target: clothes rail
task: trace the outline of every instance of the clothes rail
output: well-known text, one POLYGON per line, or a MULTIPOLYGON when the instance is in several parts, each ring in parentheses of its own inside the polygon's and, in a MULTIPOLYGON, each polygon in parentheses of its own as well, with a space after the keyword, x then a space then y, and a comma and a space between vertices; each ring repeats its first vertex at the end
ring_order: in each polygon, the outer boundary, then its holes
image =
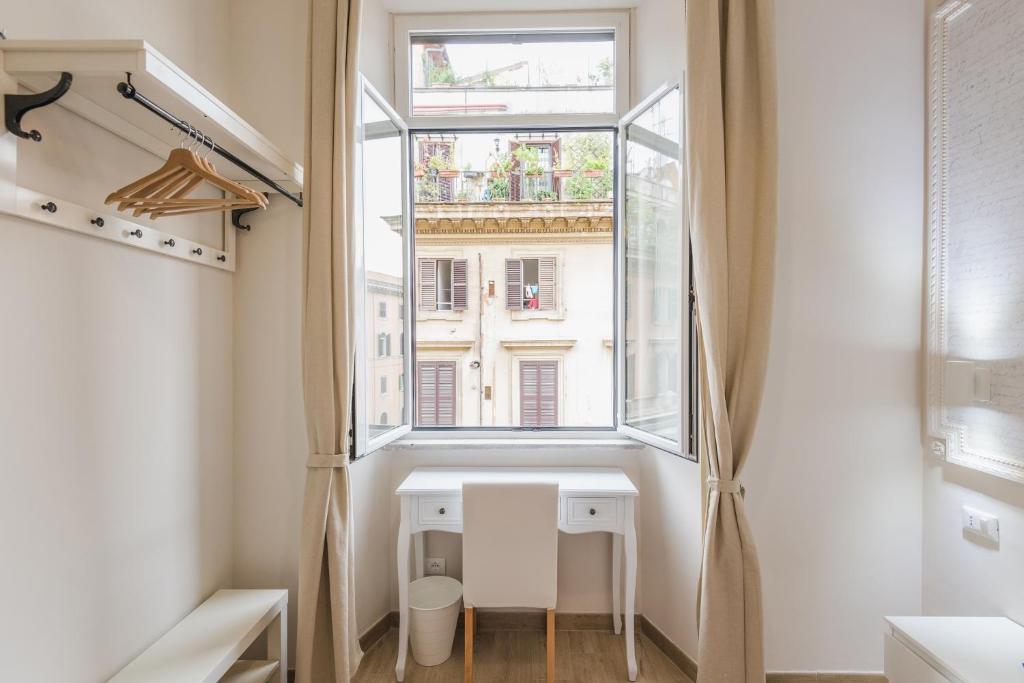
POLYGON ((200 143, 231 163, 245 171, 263 183, 301 207, 303 203, 301 195, 289 192, 285 188, 227 150, 219 146, 215 142, 182 119, 170 113, 138 92, 130 82, 130 76, 129 81, 118 83, 117 90, 124 98, 134 101, 152 113, 163 119, 182 132, 192 135, 198 135, 200 143))

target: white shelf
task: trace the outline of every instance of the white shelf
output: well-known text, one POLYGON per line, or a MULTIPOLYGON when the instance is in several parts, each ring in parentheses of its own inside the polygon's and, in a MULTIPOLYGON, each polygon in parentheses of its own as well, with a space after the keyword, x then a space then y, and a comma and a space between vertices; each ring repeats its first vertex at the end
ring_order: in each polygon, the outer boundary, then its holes
POLYGON ((267 683, 278 672, 279 664, 276 660, 238 660, 221 679, 218 683, 267 683))
MULTIPOLYGON (((167 123, 116 91, 116 86, 131 72, 131 81, 139 93, 199 129, 225 148, 290 191, 301 191, 303 175, 302 166, 285 155, 266 138, 181 69, 143 40, 8 40, 0 42, 0 67, 27 89, 36 92, 52 88, 63 71, 73 75, 72 87, 57 104, 159 156, 165 156, 170 148, 178 144, 180 137, 167 123)), ((243 171, 224 161, 217 170, 233 180, 244 182, 253 180, 243 171)), ((24 125, 32 125, 30 112, 24 125)), ((259 183, 259 189, 269 189, 259 183)))

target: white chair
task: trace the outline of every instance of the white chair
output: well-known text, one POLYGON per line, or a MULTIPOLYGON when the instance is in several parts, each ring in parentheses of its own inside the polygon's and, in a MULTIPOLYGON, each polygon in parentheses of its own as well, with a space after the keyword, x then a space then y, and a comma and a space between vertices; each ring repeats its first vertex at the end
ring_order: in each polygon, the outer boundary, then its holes
POLYGON ((474 608, 546 608, 547 658, 547 682, 554 682, 555 631, 554 617, 557 593, 558 483, 470 483, 463 483, 463 573, 465 616, 465 682, 473 681, 473 662, 474 608))

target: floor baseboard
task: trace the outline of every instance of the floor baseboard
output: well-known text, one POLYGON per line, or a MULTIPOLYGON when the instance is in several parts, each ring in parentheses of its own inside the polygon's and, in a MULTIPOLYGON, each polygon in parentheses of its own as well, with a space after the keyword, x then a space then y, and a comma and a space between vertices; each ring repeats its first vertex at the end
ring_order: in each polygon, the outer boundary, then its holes
MULTIPOLYGON (((486 631, 543 631, 545 627, 545 614, 541 612, 478 611, 478 629, 486 631)), ((886 677, 878 673, 846 672, 769 672, 767 676, 767 683, 887 683, 886 677)), ((657 647, 684 673, 692 680, 697 680, 697 663, 644 616, 637 614, 635 630, 642 633, 657 647)), ((612 630, 612 615, 608 613, 556 613, 556 630, 612 630)), ((389 629, 399 627, 398 611, 384 615, 360 636, 360 644, 364 652, 386 635, 389 629)), ((460 612, 459 627, 463 626, 464 615, 460 612)))

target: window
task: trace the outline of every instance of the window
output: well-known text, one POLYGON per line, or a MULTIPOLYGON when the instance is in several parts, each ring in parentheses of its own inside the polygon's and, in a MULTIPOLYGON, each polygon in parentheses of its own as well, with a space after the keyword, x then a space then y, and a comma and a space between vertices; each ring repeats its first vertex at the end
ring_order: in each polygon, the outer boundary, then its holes
POLYGON ((465 311, 468 306, 468 262, 464 259, 446 259, 422 258, 418 260, 419 284, 419 311, 465 311))
POLYGON ((688 292, 689 270, 682 154, 681 89, 665 88, 628 114, 629 11, 394 16, 396 105, 415 130, 410 134, 399 116, 371 92, 360 114, 363 230, 357 254, 366 276, 366 310, 359 321, 370 357, 356 411, 372 447, 409 428, 616 429, 665 450, 685 454, 692 434, 693 312, 688 292), (413 334, 404 335, 408 300, 413 334), (385 378, 397 376, 398 392, 385 378), (398 290, 393 300, 380 294, 398 290))
POLYGON ((456 364, 451 361, 417 361, 417 424, 421 426, 444 427, 456 425, 456 364))
POLYGON ((614 30, 555 32, 413 34, 411 39, 412 114, 421 116, 550 113, 612 113, 615 109, 614 30))
POLYGON ((409 294, 406 284, 408 239, 407 220, 408 215, 408 136, 400 120, 373 89, 364 83, 358 118, 357 228, 354 232, 355 259, 359 281, 356 293, 356 323, 359 330, 356 346, 356 390, 354 436, 356 456, 363 455, 398 437, 409 429, 411 414, 402 393, 388 390, 388 377, 404 372, 411 357, 402 345, 394 346, 393 340, 402 338, 405 327, 404 317, 391 315, 409 294))
MULTIPOLYGON (((416 267, 418 304, 415 319, 414 361, 434 359, 438 354, 455 363, 463 380, 458 401, 450 400, 454 423, 464 428, 614 428, 615 357, 612 342, 615 335, 614 244, 614 131, 521 130, 413 133, 411 157, 420 158, 420 144, 435 150, 442 134, 453 167, 461 169, 452 175, 454 198, 449 201, 415 199, 413 245, 416 267), (528 181, 545 173, 559 183, 546 193, 528 181)), ((414 390, 414 427, 452 426, 435 417, 436 392, 414 390)), ((416 381, 438 382, 436 375, 417 376, 416 381)), ((432 182, 428 174, 413 178, 416 183, 432 182)), ((413 192, 417 199, 430 193, 413 192)))
POLYGON ((379 333, 377 336, 377 358, 387 358, 392 355, 391 342, 391 333, 379 333))
POLYGON ((558 414, 559 409, 558 390, 558 362, 553 360, 535 361, 524 360, 519 362, 520 374, 520 427, 555 427, 559 425, 558 414))
POLYGON ((506 308, 513 310, 555 310, 556 275, 554 257, 506 259, 506 308))
POLYGON ((623 315, 624 393, 621 406, 623 423, 632 433, 677 453, 690 453, 689 444, 683 444, 684 434, 690 431, 684 421, 692 397, 681 389, 682 368, 691 371, 690 363, 683 364, 679 361, 689 353, 691 315, 681 316, 681 306, 688 301, 688 241, 685 229, 684 179, 681 160, 681 99, 678 86, 651 100, 624 127, 623 257, 625 310, 623 315))
POLYGON ((486 122, 500 121, 514 125, 515 120, 529 117, 565 126, 565 117, 576 117, 582 122, 611 124, 628 109, 629 85, 629 12, 619 10, 602 12, 430 15, 395 15, 393 44, 408 58, 395 60, 396 103, 399 111, 411 121, 421 120, 436 125, 439 121, 486 122))

